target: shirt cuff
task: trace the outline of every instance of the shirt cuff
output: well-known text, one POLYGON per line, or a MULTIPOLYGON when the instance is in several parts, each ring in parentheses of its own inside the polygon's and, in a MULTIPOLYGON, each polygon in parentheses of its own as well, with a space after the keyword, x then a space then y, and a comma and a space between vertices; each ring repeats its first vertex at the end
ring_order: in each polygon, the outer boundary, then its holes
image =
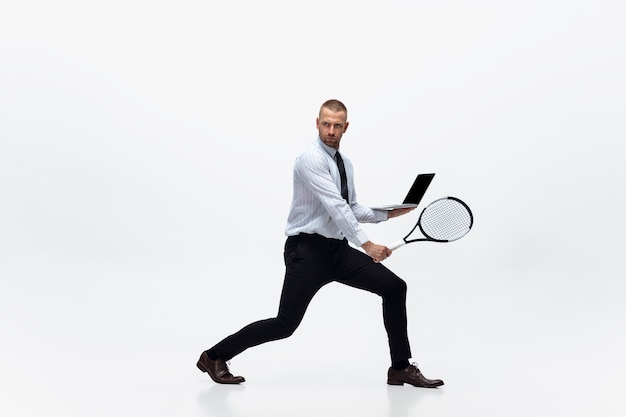
POLYGON ((360 230, 355 237, 356 241, 351 243, 354 243, 356 246, 361 247, 362 245, 370 240, 364 231, 360 230))
POLYGON ((386 221, 389 219, 389 211, 385 210, 378 210, 372 209, 373 213, 374 211, 375 218, 374 216, 375 222, 379 222, 386 221))

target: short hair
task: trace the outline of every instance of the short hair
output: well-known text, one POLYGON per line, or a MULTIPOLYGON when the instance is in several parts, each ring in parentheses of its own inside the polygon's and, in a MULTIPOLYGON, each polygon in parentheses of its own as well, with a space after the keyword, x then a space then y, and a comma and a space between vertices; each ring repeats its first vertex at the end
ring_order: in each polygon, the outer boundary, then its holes
POLYGON ((346 120, 347 118, 347 108, 341 101, 334 99, 330 99, 323 103, 320 108, 320 115, 321 113, 321 109, 326 108, 334 112, 341 112, 343 111, 346 115, 346 120))

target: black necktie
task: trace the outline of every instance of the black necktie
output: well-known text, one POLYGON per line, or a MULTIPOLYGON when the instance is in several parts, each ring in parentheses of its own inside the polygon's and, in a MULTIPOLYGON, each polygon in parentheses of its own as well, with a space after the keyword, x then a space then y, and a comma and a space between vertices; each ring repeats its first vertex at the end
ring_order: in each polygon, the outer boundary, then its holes
POLYGON ((341 194, 348 204, 349 202, 348 193, 347 178, 344 163, 342 158, 339 152, 336 152, 335 157, 336 155, 336 162, 339 170, 341 182, 341 194))

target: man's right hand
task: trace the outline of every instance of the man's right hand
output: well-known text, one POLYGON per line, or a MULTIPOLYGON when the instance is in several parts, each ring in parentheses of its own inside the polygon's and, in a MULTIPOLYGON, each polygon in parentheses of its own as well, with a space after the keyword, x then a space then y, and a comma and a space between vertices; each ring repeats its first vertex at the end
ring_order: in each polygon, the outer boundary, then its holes
POLYGON ((374 262, 379 263, 381 262, 390 256, 392 252, 390 249, 383 245, 374 244, 369 240, 360 247, 372 258, 374 262))

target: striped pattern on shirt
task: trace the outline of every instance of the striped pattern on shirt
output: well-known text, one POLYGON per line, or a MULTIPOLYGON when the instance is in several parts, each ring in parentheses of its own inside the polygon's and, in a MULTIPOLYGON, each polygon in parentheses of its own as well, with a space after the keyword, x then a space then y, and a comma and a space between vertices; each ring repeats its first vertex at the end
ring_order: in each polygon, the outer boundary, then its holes
POLYGON ((311 234, 315 233, 326 237, 340 240, 347 238, 350 242, 359 247, 369 239, 358 223, 376 223, 387 219, 387 213, 362 206, 357 202, 354 184, 353 166, 349 159, 342 153, 347 176, 350 205, 341 196, 341 181, 339 171, 334 157, 337 150, 324 144, 319 137, 311 147, 296 159, 293 171, 293 198, 285 232, 288 237, 302 233, 311 234))

